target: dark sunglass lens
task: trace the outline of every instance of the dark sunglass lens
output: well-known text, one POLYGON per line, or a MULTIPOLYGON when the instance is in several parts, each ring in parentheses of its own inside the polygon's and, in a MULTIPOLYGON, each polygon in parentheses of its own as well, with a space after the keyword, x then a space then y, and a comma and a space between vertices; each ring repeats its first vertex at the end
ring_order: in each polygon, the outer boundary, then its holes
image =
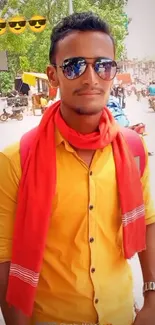
POLYGON ((36 25, 36 21, 34 20, 30 20, 29 22, 30 26, 35 26, 36 25))
POLYGON ((9 26, 12 28, 14 28, 15 27, 17 23, 15 22, 9 22, 9 26))
POLYGON ((38 20, 38 23, 42 26, 46 24, 46 20, 44 19, 40 20, 38 20))
POLYGON ((115 61, 108 60, 104 59, 100 59, 96 61, 95 66, 95 70, 101 78, 107 81, 109 81, 113 79, 114 79, 115 76, 117 71, 117 65, 115 61))
POLYGON ((2 29, 6 27, 6 23, 0 23, 0 28, 2 29))
POLYGON ((74 58, 66 60, 65 60, 63 64, 63 72, 66 77, 66 78, 71 79, 75 79, 82 75, 84 72, 86 68, 86 63, 85 59, 81 58, 74 58))
POLYGON ((26 23, 26 21, 21 21, 19 22, 18 23, 20 27, 25 27, 26 23))

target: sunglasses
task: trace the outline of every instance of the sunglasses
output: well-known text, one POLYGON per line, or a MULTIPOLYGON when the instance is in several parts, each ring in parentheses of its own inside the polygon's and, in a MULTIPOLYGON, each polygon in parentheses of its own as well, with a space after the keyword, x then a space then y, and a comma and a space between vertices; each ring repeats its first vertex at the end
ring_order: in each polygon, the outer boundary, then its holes
POLYGON ((0 23, 0 29, 2 29, 6 27, 6 22, 2 22, 4 23, 0 23))
POLYGON ((38 24, 42 26, 46 24, 46 19, 41 19, 43 20, 30 20, 29 22, 30 26, 35 26, 37 22, 40 23, 38 24))
POLYGON ((17 24, 21 27, 25 27, 26 25, 26 21, 20 21, 16 22, 9 22, 9 25, 11 28, 15 28, 17 24))
POLYGON ((104 80, 109 81, 115 78, 117 71, 117 63, 114 61, 110 59, 102 57, 97 58, 94 63, 88 63, 86 59, 87 58, 79 57, 75 57, 64 60, 64 61, 61 66, 53 64, 53 66, 61 68, 65 77, 70 80, 73 80, 78 78, 85 73, 86 70, 89 64, 93 66, 94 70, 98 75, 98 76, 104 80))

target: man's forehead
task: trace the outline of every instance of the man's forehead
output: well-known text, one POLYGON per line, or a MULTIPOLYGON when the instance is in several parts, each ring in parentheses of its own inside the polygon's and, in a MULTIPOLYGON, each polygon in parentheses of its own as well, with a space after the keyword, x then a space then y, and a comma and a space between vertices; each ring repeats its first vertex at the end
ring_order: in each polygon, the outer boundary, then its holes
POLYGON ((113 59, 114 57, 114 45, 110 36, 102 32, 98 31, 75 31, 66 36, 64 39, 59 41, 57 45, 56 56, 56 61, 60 61, 65 59, 66 58, 77 56, 86 57, 90 57, 94 58, 102 56, 113 59))

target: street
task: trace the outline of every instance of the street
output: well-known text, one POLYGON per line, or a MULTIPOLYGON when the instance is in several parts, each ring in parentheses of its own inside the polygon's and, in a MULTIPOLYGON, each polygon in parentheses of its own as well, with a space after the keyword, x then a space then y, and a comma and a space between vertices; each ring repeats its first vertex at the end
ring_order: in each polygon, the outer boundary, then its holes
MULTIPOLYGON (((139 122, 142 122, 146 124, 146 131, 148 135, 145 138, 149 151, 155 152, 155 114, 152 110, 148 108, 147 98, 143 98, 140 102, 137 102, 135 96, 130 96, 132 97, 127 98, 127 103, 126 112, 128 117, 131 122, 131 124, 135 124, 139 122)), ((10 120, 6 122, 0 122, 0 150, 3 150, 3 148, 13 142, 18 141, 22 134, 38 124, 41 118, 40 116, 24 116, 24 118, 21 122, 13 120, 10 120)), ((134 257, 130 262, 133 272, 135 286, 134 284, 134 288, 135 296, 139 306, 141 306, 142 302, 142 295, 141 291, 142 283, 142 278, 137 257, 134 257)), ((149 158, 150 162, 151 180, 151 190, 154 201, 155 201, 155 155, 150 157, 149 158)), ((0 318, 0 325, 4 324, 0 318)))

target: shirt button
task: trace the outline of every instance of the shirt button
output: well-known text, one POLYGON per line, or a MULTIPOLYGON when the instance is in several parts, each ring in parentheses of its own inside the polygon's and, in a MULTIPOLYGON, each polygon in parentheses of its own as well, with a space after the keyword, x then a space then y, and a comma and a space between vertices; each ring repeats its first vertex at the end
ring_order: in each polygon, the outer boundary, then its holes
POLYGON ((95 302, 96 305, 99 301, 96 297, 95 302))
POLYGON ((94 242, 94 238, 92 236, 90 239, 90 243, 93 243, 94 242))
POLYGON ((95 268, 92 268, 91 271, 93 274, 95 272, 95 268))
POLYGON ((90 205, 89 208, 91 210, 94 208, 93 205, 90 205))
POLYGON ((90 176, 92 176, 93 172, 91 170, 90 172, 90 176))

